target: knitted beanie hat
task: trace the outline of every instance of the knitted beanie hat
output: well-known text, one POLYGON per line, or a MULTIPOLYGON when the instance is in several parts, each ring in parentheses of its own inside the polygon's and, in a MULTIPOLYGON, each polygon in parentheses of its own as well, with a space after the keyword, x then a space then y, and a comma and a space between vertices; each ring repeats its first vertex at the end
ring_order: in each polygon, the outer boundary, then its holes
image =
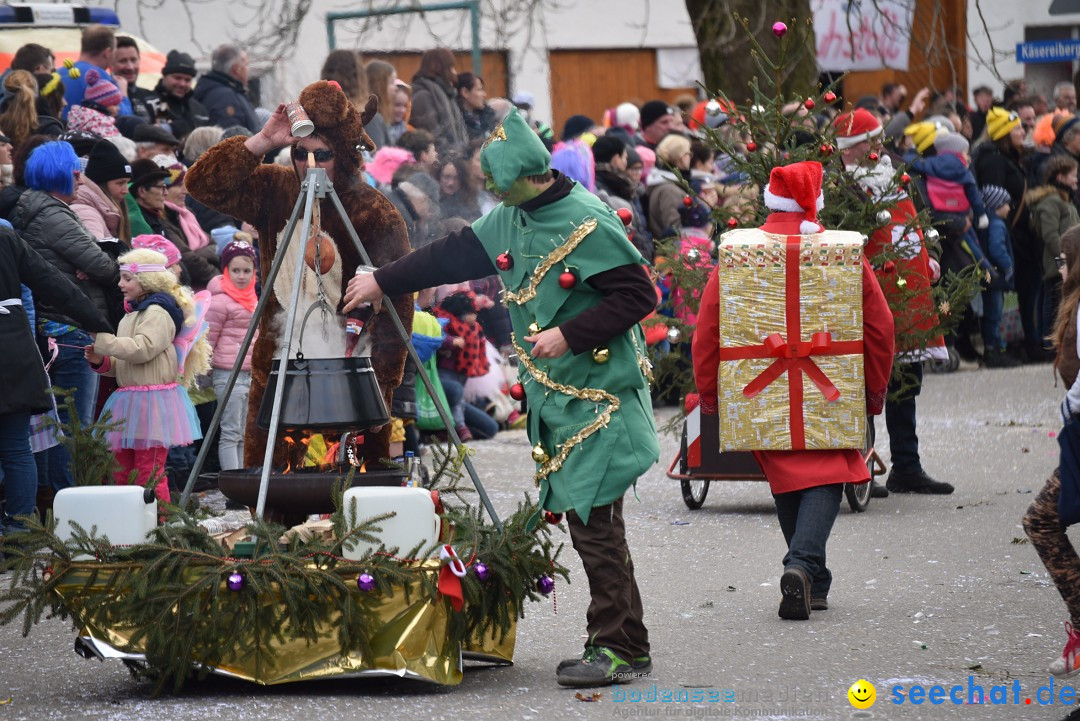
POLYGON ((92 68, 86 72, 86 89, 84 99, 98 104, 105 107, 119 106, 123 99, 118 87, 104 77, 100 72, 92 68))
POLYGON ((987 111, 986 120, 986 127, 988 135, 992 141, 996 141, 1006 136, 1016 127, 1020 125, 1021 121, 1017 113, 1008 111, 1000 107, 993 107, 987 111))
POLYGON ((999 208, 1004 205, 1011 202, 1011 197, 1005 189, 996 185, 985 185, 980 188, 980 191, 986 211, 992 213, 999 208))

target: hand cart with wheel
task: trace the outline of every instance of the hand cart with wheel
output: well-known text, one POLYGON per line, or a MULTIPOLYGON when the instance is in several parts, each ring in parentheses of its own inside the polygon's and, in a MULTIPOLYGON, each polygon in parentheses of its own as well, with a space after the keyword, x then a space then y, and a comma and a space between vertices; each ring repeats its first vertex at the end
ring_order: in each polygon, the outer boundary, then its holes
MULTIPOLYGON (((696 407, 688 413, 684 423, 679 451, 668 467, 667 477, 680 481, 683 499, 689 509, 696 510, 703 506, 711 481, 766 481, 765 477, 751 452, 721 452, 718 446, 719 432, 719 416, 700 414, 700 407, 696 407)), ((864 457, 872 478, 884 475, 889 470, 874 448, 874 425, 868 418, 864 457)), ((845 484, 845 494, 852 512, 866 511, 871 495, 871 481, 855 484, 845 484)))

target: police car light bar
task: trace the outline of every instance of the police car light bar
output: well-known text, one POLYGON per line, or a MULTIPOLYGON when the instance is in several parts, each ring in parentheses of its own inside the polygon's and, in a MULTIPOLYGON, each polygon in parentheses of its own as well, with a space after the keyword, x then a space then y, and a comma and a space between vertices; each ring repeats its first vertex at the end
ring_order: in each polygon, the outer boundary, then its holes
POLYGON ((81 6, 58 4, 0 4, 0 24, 51 26, 69 26, 96 24, 120 26, 119 18, 114 10, 107 8, 88 8, 81 6))

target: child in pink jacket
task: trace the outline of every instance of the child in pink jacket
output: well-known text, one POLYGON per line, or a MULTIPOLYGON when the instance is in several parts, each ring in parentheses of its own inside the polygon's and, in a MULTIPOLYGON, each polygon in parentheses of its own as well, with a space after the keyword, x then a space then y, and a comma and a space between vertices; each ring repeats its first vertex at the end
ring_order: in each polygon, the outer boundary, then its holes
POLYGON ((236 361, 241 343, 250 325, 257 300, 255 289, 255 251, 252 245, 244 241, 233 241, 223 249, 221 257, 224 274, 212 278, 207 287, 212 296, 207 318, 209 326, 208 339, 213 350, 212 363, 212 381, 219 403, 225 403, 219 434, 219 463, 223 471, 242 467, 244 430, 251 377, 251 354, 254 342, 249 346, 231 395, 225 400, 225 390, 230 373, 236 361))

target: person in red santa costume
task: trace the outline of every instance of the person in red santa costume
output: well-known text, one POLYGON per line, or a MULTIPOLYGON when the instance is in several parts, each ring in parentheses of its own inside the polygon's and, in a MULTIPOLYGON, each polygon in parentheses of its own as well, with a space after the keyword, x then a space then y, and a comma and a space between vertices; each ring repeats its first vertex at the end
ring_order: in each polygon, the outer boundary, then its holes
POLYGON ((861 108, 838 115, 835 120, 836 143, 845 166, 856 180, 862 192, 889 213, 890 218, 871 234, 864 256, 872 260, 887 250, 890 258, 874 269, 886 297, 893 300, 897 355, 894 362, 902 365, 901 372, 909 380, 905 389, 896 380, 890 386, 884 412, 889 438, 892 468, 884 487, 874 482, 871 495, 878 498, 888 497, 890 491, 900 493, 951 494, 954 489, 951 484, 935 480, 922 468, 916 429, 916 399, 922 389, 923 359, 949 360, 943 336, 939 335, 926 342, 927 332, 939 325, 930 285, 940 277, 940 265, 928 255, 913 201, 904 190, 896 185, 896 170, 881 144, 883 127, 873 114, 861 108))
MULTIPOLYGON (((843 496, 843 484, 867 482, 871 477, 860 450, 834 450, 754 451, 754 456, 768 480, 788 549, 782 562, 780 618, 808 620, 811 610, 827 610, 832 576, 826 564, 826 545, 843 496)), ((814 161, 773 168, 764 193, 766 205, 772 212, 760 228, 764 233, 785 236, 817 233, 825 231, 817 222, 817 212, 822 206, 822 166, 814 161)), ((880 287, 864 257, 862 288, 864 365, 867 411, 872 416, 880 413, 884 404, 893 357, 893 318, 880 287)), ((717 415, 718 372, 720 357, 719 316, 722 303, 719 293, 718 267, 710 277, 702 297, 692 349, 695 375, 702 414, 717 415)))

